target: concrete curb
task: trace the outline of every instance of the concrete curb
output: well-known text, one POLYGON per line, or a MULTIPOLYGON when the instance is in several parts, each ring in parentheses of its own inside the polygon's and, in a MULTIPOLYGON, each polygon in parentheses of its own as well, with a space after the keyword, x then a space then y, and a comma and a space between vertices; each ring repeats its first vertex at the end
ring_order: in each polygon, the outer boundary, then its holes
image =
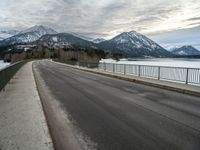
POLYGON ((55 145, 55 140, 52 134, 52 130, 51 132, 52 128, 51 130, 50 125, 47 113, 48 113, 46 109, 45 110, 45 105, 43 101, 42 102, 43 96, 42 96, 40 91, 41 89, 38 79, 36 78, 36 74, 33 68, 34 61, 32 64, 32 70, 36 86, 36 88, 38 92, 38 94, 40 98, 41 106, 42 104, 42 109, 44 113, 47 125, 51 139, 52 139, 53 149, 56 150, 55 145))
POLYGON ((173 83, 165 81, 160 81, 152 79, 149 79, 149 82, 147 78, 143 79, 142 77, 133 77, 117 74, 105 72, 100 72, 96 70, 82 67, 69 65, 67 64, 57 62, 53 61, 51 61, 51 62, 66 66, 66 67, 70 67, 76 69, 88 72, 97 74, 102 75, 109 77, 111 77, 123 80, 133 82, 150 86, 152 86, 168 90, 191 95, 200 97, 200 87, 195 87, 195 90, 193 89, 194 87, 190 85, 183 85, 179 83, 173 83), (188 86, 188 89, 184 88, 184 87, 188 86), (155 81, 159 82, 161 83, 155 83, 155 81), (153 82, 150 81, 152 80, 153 82), (181 87, 182 85, 182 89, 181 87), (177 86, 174 86, 175 85, 177 86))
POLYGON ((45 115, 50 134, 51 137, 53 142, 53 146, 54 150, 68 150, 66 149, 73 150, 81 150, 81 144, 76 139, 71 128, 66 120, 66 118, 63 112, 62 111, 60 104, 51 94, 48 88, 43 80, 40 75, 40 74, 34 64, 32 66, 36 84, 41 101, 44 113, 45 113, 45 115))

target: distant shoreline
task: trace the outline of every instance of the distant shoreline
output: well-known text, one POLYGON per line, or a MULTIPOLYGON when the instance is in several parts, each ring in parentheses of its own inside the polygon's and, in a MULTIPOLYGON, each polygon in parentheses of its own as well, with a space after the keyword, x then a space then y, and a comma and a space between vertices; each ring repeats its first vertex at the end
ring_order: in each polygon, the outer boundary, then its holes
POLYGON ((179 59, 173 58, 153 58, 143 59, 139 58, 141 59, 121 59, 120 61, 116 61, 111 59, 102 59, 100 62, 110 63, 125 64, 142 65, 153 66, 158 66, 175 67, 196 68, 200 68, 200 59, 183 59, 177 58, 179 59))

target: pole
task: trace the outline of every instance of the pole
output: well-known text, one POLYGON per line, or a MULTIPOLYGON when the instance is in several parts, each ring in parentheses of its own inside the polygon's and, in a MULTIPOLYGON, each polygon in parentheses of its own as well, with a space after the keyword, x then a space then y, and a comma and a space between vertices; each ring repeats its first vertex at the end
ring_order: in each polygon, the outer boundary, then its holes
POLYGON ((138 75, 140 78, 141 67, 139 64, 138 69, 138 75))
POLYGON ((160 66, 158 66, 158 80, 160 80, 160 66))
POLYGON ((186 76, 186 84, 188 84, 188 79, 189 69, 187 67, 186 76))
POLYGON ((124 64, 124 76, 126 73, 126 64, 124 64))

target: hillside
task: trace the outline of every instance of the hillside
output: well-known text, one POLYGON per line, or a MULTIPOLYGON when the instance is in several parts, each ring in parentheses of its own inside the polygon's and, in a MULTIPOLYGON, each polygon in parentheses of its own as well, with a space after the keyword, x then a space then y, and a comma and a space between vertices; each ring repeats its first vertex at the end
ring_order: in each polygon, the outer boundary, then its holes
POLYGON ((12 45, 28 44, 32 44, 38 46, 44 46, 48 48, 77 48, 84 49, 88 48, 95 49, 100 49, 105 51, 106 52, 110 53, 111 57, 116 55, 122 57, 170 57, 173 55, 172 54, 150 39, 143 35, 134 31, 128 32, 124 32, 109 40, 102 39, 96 39, 92 41, 88 40, 81 35, 79 38, 79 34, 71 33, 73 34, 65 33, 58 33, 54 30, 50 28, 43 26, 34 26, 32 27, 20 32, 17 34, 4 40, 0 41, 0 47, 4 46, 5 47, 9 47, 12 45))
POLYGON ((169 57, 171 56, 170 52, 167 51, 159 45, 145 36, 141 34, 134 31, 130 31, 132 32, 125 32, 118 35, 112 39, 99 43, 99 47, 105 50, 110 51, 113 53, 121 53, 126 56, 129 57, 149 57, 147 56, 156 57, 169 57))
POLYGON ((200 51, 193 47, 193 46, 188 45, 186 46, 181 46, 183 47, 173 49, 172 53, 176 55, 200 55, 200 51))

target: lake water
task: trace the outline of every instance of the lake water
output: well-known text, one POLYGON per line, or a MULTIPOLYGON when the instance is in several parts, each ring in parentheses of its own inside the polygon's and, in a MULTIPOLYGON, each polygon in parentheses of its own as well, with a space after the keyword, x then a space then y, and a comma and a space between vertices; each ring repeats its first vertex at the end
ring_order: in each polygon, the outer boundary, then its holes
POLYGON ((160 59, 131 59, 133 60, 121 59, 120 61, 116 62, 115 60, 109 59, 103 59, 99 62, 115 63, 120 64, 130 64, 141 65, 158 66, 162 66, 179 67, 196 68, 200 68, 200 59, 170 59, 162 58, 164 59, 158 58, 160 59))
POLYGON ((0 69, 2 69, 9 65, 11 64, 9 63, 4 63, 4 61, 2 60, 0 60, 0 69))
POLYGON ((131 59, 133 60, 121 59, 120 61, 116 61, 111 59, 104 59, 100 61, 99 70, 107 71, 108 72, 112 72, 114 71, 116 73, 129 75, 145 77, 146 78, 153 78, 159 80, 165 80, 173 82, 177 82, 187 84, 197 85, 200 86, 200 59, 131 59), (120 64, 130 64, 128 65, 118 65, 120 64), (113 64, 119 64, 117 65, 111 65, 113 64), (162 67, 157 67, 157 66, 161 66, 162 67), (179 68, 174 68, 174 67, 178 67, 179 68), (190 68, 188 69, 185 68, 190 68))

